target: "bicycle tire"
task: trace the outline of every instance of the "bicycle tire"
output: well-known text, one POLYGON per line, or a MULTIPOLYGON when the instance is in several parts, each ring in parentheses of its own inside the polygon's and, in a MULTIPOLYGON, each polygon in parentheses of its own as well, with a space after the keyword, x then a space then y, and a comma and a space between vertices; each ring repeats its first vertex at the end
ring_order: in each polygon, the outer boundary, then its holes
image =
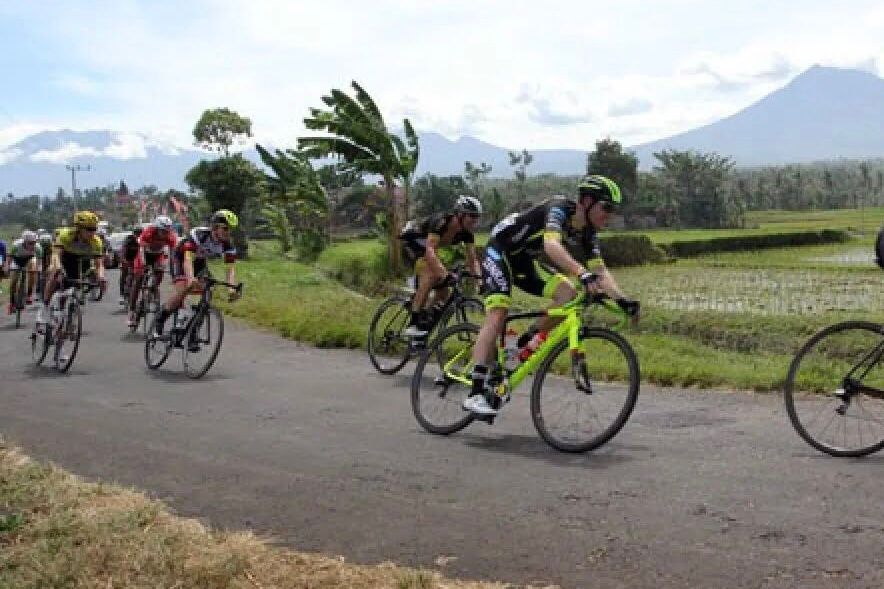
POLYGON ((469 393, 469 387, 464 383, 457 383, 445 378, 441 367, 449 360, 445 350, 445 344, 450 338, 457 337, 463 341, 454 343, 457 347, 457 354, 464 354, 465 368, 471 363, 472 348, 479 333, 479 327, 470 323, 462 323, 442 331, 419 357, 412 379, 410 395, 413 413, 419 424, 428 432, 439 435, 449 435, 465 428, 475 420, 475 415, 462 409, 462 401, 469 393), (445 423, 441 423, 433 417, 427 415, 425 408, 429 405, 422 400, 432 401, 433 397, 443 400, 446 411, 453 417, 445 423), (424 375, 430 360, 436 360, 440 366, 438 376, 430 377, 424 375), (451 385, 463 388, 449 400, 447 399, 451 385), (430 391, 426 390, 430 382, 435 387, 443 387, 441 391, 434 390, 430 391))
POLYGON ((75 302, 76 298, 68 301, 67 313, 67 317, 64 318, 62 327, 56 330, 54 359, 58 371, 64 373, 68 371, 72 365, 80 345, 82 330, 82 312, 79 303, 75 302), (62 352, 65 350, 64 345, 69 339, 72 343, 72 347, 67 354, 66 360, 62 360, 62 352))
MULTIPOLYGON (((145 340, 145 349, 144 354, 147 367, 152 370, 158 369, 164 364, 171 352, 173 342, 172 341, 173 333, 166 334, 167 339, 161 340, 154 337, 156 322, 159 316, 155 316, 153 321, 148 329, 145 340), (156 358, 151 357, 152 350, 158 351, 156 358)), ((177 319, 177 311, 166 320, 172 322, 173 327, 177 319)))
MULTIPOLYGON (((567 339, 562 340, 551 350, 539 367, 533 381, 530 402, 532 418, 536 429, 541 438, 557 450, 573 453, 584 453, 598 448, 612 439, 626 424, 636 404, 640 386, 640 370, 638 360, 630 344, 621 336, 615 332, 601 328, 592 328, 587 330, 586 337, 581 340, 581 346, 594 339, 605 340, 613 344, 626 360, 627 380, 624 401, 617 411, 618 402, 614 401, 616 415, 611 423, 601 429, 599 433, 584 441, 567 441, 552 432, 543 408, 544 394, 544 384, 556 359, 564 352, 570 354, 569 343, 567 339)), ((574 395, 584 395, 572 397, 577 401, 597 398, 602 394, 597 392, 587 393, 576 389, 574 395)), ((592 349, 585 354, 587 359, 591 358, 592 349)), ((603 404, 610 395, 606 395, 605 400, 599 399, 599 405, 603 404)))
POLYGON ((477 313, 483 316, 485 311, 483 302, 477 298, 473 297, 462 297, 447 308, 437 324, 437 331, 440 333, 452 325, 452 320, 456 320, 459 323, 469 322, 481 326, 481 322, 470 321, 470 313, 477 313))
POLYGON ((15 328, 18 329, 21 325, 21 315, 25 305, 26 289, 26 273, 20 271, 19 275, 19 279, 17 287, 17 292, 14 305, 16 318, 15 319, 15 328))
POLYGON ((373 317, 369 327, 367 341, 367 350, 370 361, 377 371, 386 375, 394 375, 406 365, 413 354, 410 339, 402 334, 410 318, 410 299, 401 295, 393 295, 384 301, 378 308, 373 317), (391 342, 397 342, 403 346, 402 350, 389 355, 389 360, 384 362, 382 354, 383 348, 379 348, 379 344, 387 345, 391 342), (378 328, 385 313, 389 309, 394 310, 394 314, 390 320, 384 323, 382 337, 378 339, 378 328))
POLYGON ((218 357, 223 339, 224 331, 223 316, 219 310, 208 305, 204 310, 199 313, 191 322, 184 339, 184 372, 190 379, 198 379, 205 375, 212 366, 218 357), (202 366, 192 367, 190 358, 196 357, 196 353, 188 349, 192 337, 197 337, 199 344, 209 346, 210 350, 209 355, 202 366), (203 329, 207 339, 203 339, 203 329))
POLYGON ((44 360, 52 344, 50 331, 47 325, 44 325, 43 332, 42 334, 37 332, 36 330, 31 334, 32 356, 36 366, 40 366, 44 360))
MULTIPOLYGON (((841 346, 848 345, 852 338, 859 338, 861 332, 868 336, 876 346, 884 335, 884 327, 876 323, 861 321, 845 321, 828 326, 812 336, 795 355, 789 369, 784 385, 784 401, 791 424, 800 437, 811 446, 820 451, 835 457, 859 457, 874 453, 884 448, 884 427, 881 434, 871 436, 872 443, 865 444, 862 439, 862 424, 871 421, 882 423, 880 420, 868 419, 857 415, 858 411, 850 414, 850 402, 844 414, 839 414, 835 405, 840 405, 843 401, 839 398, 823 394, 819 391, 802 391, 796 384, 805 378, 799 375, 803 362, 810 357, 811 352, 816 351, 823 353, 826 366, 830 371, 839 369, 835 361, 845 359, 837 355, 844 349, 838 349, 838 342, 832 337, 853 331, 854 335, 845 337, 841 346), (826 427, 840 417, 845 418, 842 422, 845 443, 844 447, 822 439, 823 432, 816 436, 810 433, 809 428, 811 424, 801 417, 804 411, 798 409, 799 402, 803 407, 818 405, 815 416, 824 415, 827 405, 831 407, 833 412, 826 427), (846 447, 848 419, 856 419, 860 439, 858 447, 846 447), (826 355, 823 343, 828 341, 833 348, 833 353, 826 355)), ((862 395, 858 395, 851 402, 862 411, 868 412, 862 407, 862 395)), ((835 376, 831 386, 836 387, 842 383, 845 377, 835 376)), ((814 374, 821 374, 821 367, 811 367, 807 371, 814 370, 814 374)), ((820 388, 816 385, 806 384, 806 388, 820 388)), ((860 348, 860 354, 867 352, 868 348, 860 348)))

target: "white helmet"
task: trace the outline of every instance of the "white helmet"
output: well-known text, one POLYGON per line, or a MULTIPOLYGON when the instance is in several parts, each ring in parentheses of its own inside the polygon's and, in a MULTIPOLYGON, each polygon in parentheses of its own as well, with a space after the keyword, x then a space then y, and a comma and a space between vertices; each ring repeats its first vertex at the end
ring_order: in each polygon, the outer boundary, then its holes
POLYGON ((170 230, 173 224, 171 219, 168 216, 162 215, 156 217, 153 221, 153 226, 159 229, 170 230))
POLYGON ((37 235, 35 231, 30 230, 26 230, 22 233, 21 237, 24 242, 37 242, 37 235))
POLYGON ((454 208, 455 212, 480 215, 482 212, 482 206, 480 201, 475 197, 467 195, 460 195, 457 199, 454 208))

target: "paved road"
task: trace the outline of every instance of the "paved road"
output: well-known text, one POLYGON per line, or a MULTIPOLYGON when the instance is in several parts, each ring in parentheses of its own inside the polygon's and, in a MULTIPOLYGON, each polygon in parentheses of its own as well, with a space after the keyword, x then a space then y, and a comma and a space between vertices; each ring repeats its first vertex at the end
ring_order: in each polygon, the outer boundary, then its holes
POLYGON ((389 560, 431 568, 443 556, 445 574, 516 582, 559 583, 566 587, 875 587, 884 586, 884 454, 860 460, 838 460, 819 455, 795 436, 776 396, 644 387, 634 416, 619 436, 599 452, 580 456, 558 454, 534 435, 525 394, 515 399, 493 427, 479 423, 448 439, 422 433, 410 412, 407 376, 385 378, 374 373, 362 352, 317 350, 229 321, 226 341, 217 365, 201 382, 184 379, 176 356, 157 374, 144 369, 141 341, 128 336, 112 301, 86 307, 84 343, 69 376, 30 366, 25 330, 13 331, 5 318, 0 324, 0 432, 38 458, 51 459, 77 474, 137 486, 169 502, 181 514, 197 516, 226 529, 252 528, 299 549, 341 554, 353 561, 371 563, 389 560))

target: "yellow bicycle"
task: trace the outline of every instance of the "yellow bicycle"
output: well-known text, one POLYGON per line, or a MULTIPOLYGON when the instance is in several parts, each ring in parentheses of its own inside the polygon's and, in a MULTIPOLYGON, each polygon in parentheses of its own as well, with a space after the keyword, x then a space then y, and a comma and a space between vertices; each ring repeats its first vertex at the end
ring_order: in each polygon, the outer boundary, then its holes
MULTIPOLYGON (((614 437, 626 423, 637 401, 640 385, 640 369, 636 355, 629 343, 615 331, 606 327, 586 325, 584 317, 592 306, 602 306, 627 318, 626 313, 605 295, 580 295, 569 303, 549 310, 508 314, 506 322, 546 316, 563 318, 562 322, 551 331, 547 339, 524 363, 514 366, 514 359, 508 356, 503 336, 498 340, 496 361, 490 366, 489 383, 499 405, 509 401, 512 392, 530 375, 534 375, 530 402, 532 419, 540 437, 558 450, 568 452, 585 452, 598 448, 614 437)), ((471 391, 472 353, 479 331, 478 326, 465 323, 448 328, 438 335, 419 359, 412 381, 411 398, 414 415, 423 428, 434 434, 447 435, 463 429, 478 417, 462 409, 462 402, 471 391)))

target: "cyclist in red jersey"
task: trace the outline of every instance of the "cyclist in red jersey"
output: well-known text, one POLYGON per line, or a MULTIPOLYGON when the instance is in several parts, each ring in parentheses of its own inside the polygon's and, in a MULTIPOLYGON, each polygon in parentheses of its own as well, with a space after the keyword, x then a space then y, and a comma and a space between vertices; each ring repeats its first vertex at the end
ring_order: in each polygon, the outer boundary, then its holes
POLYGON ((178 237, 172 227, 172 222, 169 217, 161 215, 155 218, 150 226, 144 229, 139 238, 139 250, 134 262, 134 282, 130 293, 127 323, 130 328, 136 324, 135 311, 142 283, 144 279, 145 268, 150 267, 152 271, 159 272, 158 280, 162 281, 162 265, 166 258, 165 253, 167 247, 171 253, 178 245, 178 237))

